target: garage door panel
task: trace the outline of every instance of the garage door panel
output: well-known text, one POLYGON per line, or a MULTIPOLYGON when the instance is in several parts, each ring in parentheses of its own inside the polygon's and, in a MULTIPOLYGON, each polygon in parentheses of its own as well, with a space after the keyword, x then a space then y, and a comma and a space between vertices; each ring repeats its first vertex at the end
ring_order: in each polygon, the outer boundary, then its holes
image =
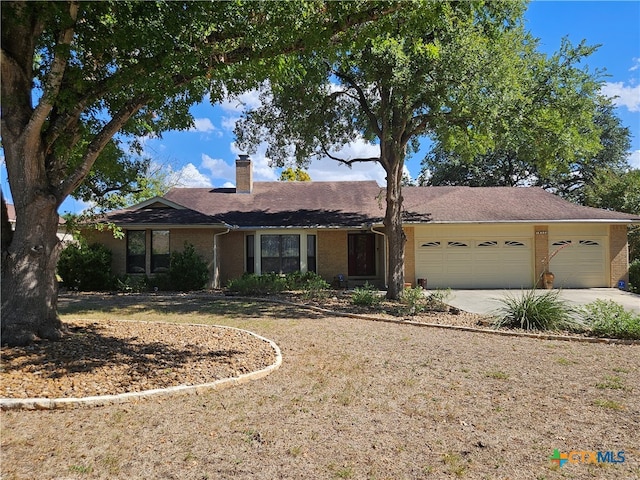
POLYGON ((607 240, 603 237, 556 237, 550 239, 549 252, 557 252, 551 260, 549 268, 555 275, 554 285, 563 288, 594 288, 607 286, 606 255, 605 245, 607 240))
POLYGON ((498 288, 509 287, 513 288, 528 287, 532 285, 532 239, 521 238, 513 239, 483 238, 472 239, 468 238, 430 239, 418 239, 416 255, 416 270, 418 278, 427 278, 428 285, 433 288, 498 288))

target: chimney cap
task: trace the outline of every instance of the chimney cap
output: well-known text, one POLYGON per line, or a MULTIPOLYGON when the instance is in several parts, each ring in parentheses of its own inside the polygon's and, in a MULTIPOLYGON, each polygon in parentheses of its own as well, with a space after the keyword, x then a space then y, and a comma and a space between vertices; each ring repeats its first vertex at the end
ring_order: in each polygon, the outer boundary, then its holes
POLYGON ((239 160, 244 161, 246 161, 250 160, 250 156, 247 154, 239 154, 239 160))

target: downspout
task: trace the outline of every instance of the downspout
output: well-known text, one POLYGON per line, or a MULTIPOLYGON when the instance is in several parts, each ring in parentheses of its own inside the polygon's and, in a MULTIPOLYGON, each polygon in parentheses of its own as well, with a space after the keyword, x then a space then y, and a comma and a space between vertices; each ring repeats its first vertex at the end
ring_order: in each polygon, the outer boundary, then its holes
POLYGON ((220 269, 218 251, 218 237, 230 233, 231 229, 238 228, 230 225, 226 225, 226 230, 218 233, 214 234, 213 245, 213 269, 212 288, 216 289, 220 288, 220 269))
POLYGON ((386 290, 388 287, 387 277, 388 265, 388 247, 385 233, 377 231, 374 226, 370 223, 370 231, 375 234, 380 235, 383 237, 384 254, 383 271, 384 286, 386 290))

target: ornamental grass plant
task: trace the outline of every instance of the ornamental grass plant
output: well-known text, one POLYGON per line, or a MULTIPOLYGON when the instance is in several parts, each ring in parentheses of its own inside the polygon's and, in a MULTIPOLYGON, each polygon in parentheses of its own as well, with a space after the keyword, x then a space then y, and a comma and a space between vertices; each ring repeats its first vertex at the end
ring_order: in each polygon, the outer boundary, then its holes
POLYGON ((584 331, 584 326, 577 318, 575 310, 559 297, 559 290, 540 290, 530 289, 523 291, 519 294, 509 294, 498 300, 502 303, 497 312, 497 319, 493 325, 498 328, 517 328, 525 330, 544 331, 584 331))

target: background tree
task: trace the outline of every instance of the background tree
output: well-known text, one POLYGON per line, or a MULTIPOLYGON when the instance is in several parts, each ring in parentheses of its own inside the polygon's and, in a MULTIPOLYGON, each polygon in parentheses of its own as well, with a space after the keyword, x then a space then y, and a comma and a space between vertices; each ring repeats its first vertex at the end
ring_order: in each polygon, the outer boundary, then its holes
POLYGON ((327 43, 336 32, 384 13, 394 4, 357 2, 17 2, 2 2, 1 50, 2 139, 10 187, 16 210, 17 221, 13 239, 2 249, 2 343, 16 344, 28 343, 37 337, 55 339, 62 335, 62 326, 56 311, 57 293, 55 270, 60 250, 56 234, 58 218, 57 210, 64 199, 78 188, 100 162, 115 162, 116 177, 126 181, 125 148, 121 138, 132 138, 131 147, 141 149, 135 140, 146 134, 190 127, 193 121, 188 108, 209 93, 212 103, 264 80, 268 71, 277 75, 280 55, 327 43))
MULTIPOLYGON (((521 28, 523 5, 515 2, 423 2, 405 3, 402 9, 371 25, 363 25, 344 34, 337 54, 319 51, 290 65, 291 73, 270 85, 271 89, 263 94, 263 106, 246 114, 235 130, 239 143, 251 152, 263 140, 268 139, 267 157, 281 166, 293 157, 302 166, 314 157, 328 157, 348 165, 358 162, 379 162, 386 172, 385 234, 389 245, 388 298, 397 299, 404 285, 404 234, 402 228, 402 187, 404 162, 407 154, 417 149, 420 138, 428 135, 463 158, 471 158, 495 146, 495 131, 510 129, 512 124, 539 123, 538 133, 544 132, 547 147, 536 160, 543 167, 565 160, 578 144, 587 151, 594 146, 594 132, 590 127, 587 108, 598 85, 584 80, 572 64, 591 51, 586 47, 572 48, 566 43, 562 51, 550 59, 535 51, 535 41, 521 28), (378 145, 379 156, 372 158, 341 158, 334 152, 357 137, 378 145)), ((524 132, 532 132, 533 124, 524 132)))
MULTIPOLYGON (((593 130, 599 130, 599 150, 593 155, 575 155, 573 161, 563 164, 558 162, 550 168, 541 169, 537 160, 542 154, 535 153, 535 149, 541 146, 541 142, 533 142, 526 138, 527 143, 521 145, 517 143, 521 137, 496 139, 496 148, 469 161, 462 158, 454 152, 445 150, 442 144, 436 144, 423 161, 419 184, 424 185, 508 186, 539 186, 554 192, 575 203, 584 204, 584 191, 592 182, 599 171, 607 170, 614 174, 622 174, 628 169, 627 156, 631 144, 629 130, 615 114, 613 105, 610 100, 598 97, 593 106, 593 130), (504 144, 511 145, 510 149, 499 146, 504 144), (526 150, 529 154, 521 156, 520 152, 526 150)), ((544 152, 549 151, 549 146, 543 146, 544 152)))
POLYGON ((282 171, 279 180, 282 181, 302 181, 306 182, 311 181, 310 175, 304 170, 298 167, 296 168, 288 167, 282 171))
MULTIPOLYGON (((635 214, 640 214, 640 169, 633 169, 620 173, 604 167, 596 173, 584 190, 583 195, 585 205, 593 207, 635 214)), ((629 253, 631 261, 640 261, 640 225, 631 225, 629 229, 628 237, 629 241, 629 253)))

